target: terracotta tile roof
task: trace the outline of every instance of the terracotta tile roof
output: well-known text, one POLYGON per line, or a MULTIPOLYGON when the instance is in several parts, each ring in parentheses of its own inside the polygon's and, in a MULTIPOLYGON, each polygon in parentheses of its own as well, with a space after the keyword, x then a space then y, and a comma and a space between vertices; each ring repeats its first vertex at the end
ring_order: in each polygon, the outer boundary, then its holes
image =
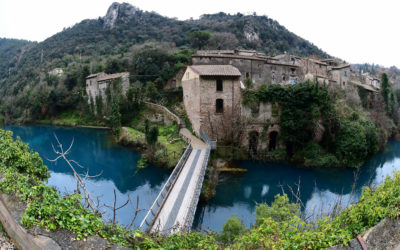
POLYGON ((129 75, 129 72, 123 72, 121 73, 117 73, 113 74, 105 75, 99 78, 98 81, 103 81, 107 80, 114 79, 121 77, 127 74, 129 75))
POLYGON ((197 73, 201 76, 241 76, 241 74, 239 70, 233 66, 231 65, 191 65, 193 66, 189 66, 193 71, 197 73))

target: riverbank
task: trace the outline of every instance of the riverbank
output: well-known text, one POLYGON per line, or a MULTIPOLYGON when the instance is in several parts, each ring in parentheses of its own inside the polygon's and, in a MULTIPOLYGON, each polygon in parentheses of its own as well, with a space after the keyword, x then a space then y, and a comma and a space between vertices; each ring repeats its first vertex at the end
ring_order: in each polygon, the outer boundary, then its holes
POLYGON ((128 127, 121 127, 121 134, 118 141, 121 145, 130 146, 143 153, 149 163, 159 166, 163 166, 167 168, 171 168, 175 167, 187 145, 185 141, 181 138, 180 138, 177 125, 172 125, 168 126, 159 126, 159 135, 157 139, 157 142, 154 146, 150 147, 147 142, 145 133, 135 129, 128 127))
MULTIPOLYGON (((221 222, 223 224, 231 213, 237 213, 239 218, 244 219, 248 218, 250 224, 254 224, 254 215, 243 215, 242 211, 245 207, 250 213, 255 211, 255 200, 258 204, 265 201, 269 204, 273 203, 273 196, 281 191, 279 184, 286 186, 286 184, 295 183, 299 180, 299 176, 301 176, 301 190, 304 190, 307 194, 304 201, 313 201, 319 204, 327 204, 327 201, 340 200, 329 195, 336 190, 340 190, 340 194, 344 195, 344 198, 347 194, 347 189, 336 185, 338 179, 348 186, 351 192, 351 181, 347 180, 354 177, 353 172, 349 172, 345 175, 342 175, 344 171, 340 169, 333 173, 330 171, 312 171, 314 174, 319 174, 312 179, 309 178, 309 172, 312 170, 305 170, 301 173, 295 172, 291 174, 289 169, 281 165, 271 166, 265 166, 259 165, 251 167, 246 167, 250 171, 242 177, 238 176, 233 179, 238 179, 253 177, 244 183, 236 181, 228 180, 218 187, 218 195, 223 197, 223 204, 210 203, 211 209, 219 214, 210 217, 209 209, 205 208, 205 215, 202 217, 205 227, 209 226, 215 231, 219 231, 219 229, 211 226, 208 221, 211 220, 215 223, 221 222), (310 190, 324 190, 323 194, 327 200, 316 201, 314 197, 319 197, 320 195, 307 192, 310 190), (281 173, 282 178, 278 178, 274 174, 276 172, 281 173), (272 201, 269 201, 264 195, 272 196, 272 201), (222 191, 223 186, 226 186, 226 192, 222 191), (235 205, 233 207, 231 201, 234 204, 239 204, 239 207, 235 205), (253 195, 261 195, 259 199, 253 195), (273 180, 276 182, 269 182, 269 180, 273 180), (317 180, 316 183, 312 180, 317 180), (327 186, 328 183, 332 186, 327 186), (259 184, 257 180, 261 181, 259 184), (264 172, 256 171, 260 170, 264 172), (337 174, 342 174, 338 176, 337 174)), ((399 147, 396 146, 400 143, 393 142, 390 148, 386 151, 385 155, 376 157, 371 163, 371 167, 381 166, 376 171, 376 177, 372 179, 377 180, 377 183, 381 183, 383 170, 384 168, 384 172, 393 172, 386 167, 394 165, 392 164, 397 158, 391 158, 399 154, 392 152, 399 147), (386 165, 376 161, 385 157, 386 165)), ((356 190, 360 190, 364 183, 371 179, 370 170, 366 169, 365 173, 360 173, 358 183, 356 190)), ((3 187, 9 190, 14 190, 12 185, 14 185, 12 180, 16 180, 16 178, 8 178, 10 182, 4 183, 3 187)), ((142 182, 137 185, 142 186, 155 186, 155 183, 149 185, 144 183, 150 183, 146 180, 144 180, 144 176, 136 176, 138 180, 143 180, 142 182)), ((397 185, 386 184, 386 187, 390 190, 397 185)), ((33 205, 36 207, 41 200, 39 198, 33 205)), ((94 145, 94 149, 96 149, 96 154, 99 155, 98 147, 94 145)), ((98 131, 95 133, 104 135, 105 131, 98 131)), ((69 136, 71 133, 71 129, 65 129, 69 136)), ((263 235, 252 235, 255 237, 268 237, 263 235)), ((138 173, 141 175, 149 169, 146 169, 138 173)), ((189 237, 193 240, 194 235, 188 235, 186 239, 189 237)), ((292 171, 298 171, 298 169, 292 166, 292 171)), ((199 206, 198 210, 200 214, 203 209, 199 206)), ((111 172, 116 173, 115 168, 111 168, 111 172)), ((99 171, 95 169, 91 169, 95 174, 99 171)), ((203 241, 203 239, 198 238, 195 242, 203 241)), ((103 168, 108 171, 107 163, 103 168)), ((376 191, 371 194, 385 193, 376 191)), ((28 128, 28 133, 32 134, 32 130, 28 128)), ((77 140, 77 143, 86 143, 80 140, 77 140)), ((113 188, 104 187, 106 188, 105 192, 113 188)), ((71 138, 68 136, 63 138, 69 140, 71 138)), ((90 130, 80 130, 86 133, 90 130)), ((32 141, 37 141, 37 138, 32 138, 32 141)), ((304 205, 310 208, 310 203, 304 205)), ((95 136, 98 138, 102 138, 105 136, 95 136)), ((77 144, 76 146, 80 148, 84 148, 77 144)), ((386 194, 382 199, 387 199, 386 194)), ((379 199, 374 204, 379 204, 379 199)), ((76 138, 80 138, 84 135, 80 135, 76 138)), ((19 187, 26 187, 23 185, 19 185, 19 187)), ((179 237, 179 235, 175 235, 174 238, 179 237)), ((54 132, 49 132, 50 136, 54 132)), ((71 155, 71 157, 76 157, 76 155, 71 155)), ((28 188, 27 190, 37 190, 28 188)), ((24 179, 18 178, 19 181, 24 179)), ((276 226, 273 222, 271 225, 276 226)), ((164 245, 169 243, 163 242, 164 245)), ((125 172, 122 176, 126 176, 125 172)), ((301 197, 305 196, 301 193, 301 197)), ((218 242, 215 244, 223 244, 218 242)), ((25 189, 17 189, 19 190, 26 190, 25 189)), ((156 190, 154 195, 157 195, 156 190)), ((141 197, 141 204, 143 201, 141 197)), ((34 212, 32 209, 30 213, 34 212)), ((133 180, 128 182, 132 183, 133 180)), ((316 210, 320 211, 317 207, 316 210)))

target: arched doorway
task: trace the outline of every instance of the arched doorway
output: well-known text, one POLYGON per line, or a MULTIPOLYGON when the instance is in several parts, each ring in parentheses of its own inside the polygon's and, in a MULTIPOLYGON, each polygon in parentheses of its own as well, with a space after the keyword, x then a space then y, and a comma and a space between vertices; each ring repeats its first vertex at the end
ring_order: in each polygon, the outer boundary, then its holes
POLYGON ((258 143, 258 139, 259 135, 258 132, 254 131, 253 131, 249 133, 249 152, 252 154, 257 154, 258 143))
POLYGON ((277 140, 278 132, 274 131, 273 131, 269 133, 269 138, 268 151, 272 151, 276 149, 277 140))

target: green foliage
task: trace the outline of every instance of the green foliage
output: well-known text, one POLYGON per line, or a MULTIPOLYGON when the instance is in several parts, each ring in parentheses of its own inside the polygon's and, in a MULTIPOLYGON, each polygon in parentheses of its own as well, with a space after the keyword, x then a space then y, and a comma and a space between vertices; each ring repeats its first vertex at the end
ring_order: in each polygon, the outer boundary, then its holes
POLYGON ((382 73, 381 78, 381 93, 385 102, 386 106, 386 111, 387 109, 388 114, 391 114, 390 106, 390 102, 389 97, 391 91, 390 90, 390 83, 388 77, 386 73, 382 73))
POLYGON ((143 169, 147 167, 147 159, 143 154, 137 164, 137 168, 139 169, 143 169))
POLYGON ((231 216, 225 223, 223 227, 220 237, 221 240, 226 243, 231 243, 235 240, 234 239, 246 232, 246 228, 240 219, 235 215, 231 215, 231 216))
MULTIPOLYGON (((155 47, 150 46, 146 46, 135 55, 132 62, 134 70, 136 77, 136 79, 142 82, 146 82, 149 81, 153 82, 157 79, 161 79, 161 71, 165 75, 170 76, 170 68, 166 70, 165 65, 170 59, 170 57, 166 51, 162 49, 155 47)), ((165 81, 166 79, 162 79, 165 81)))
POLYGON ((265 219, 270 218, 275 221, 280 222, 289 220, 294 217, 300 215, 300 208, 299 204, 290 203, 287 194, 282 195, 278 194, 275 197, 274 203, 273 201, 270 207, 266 204, 261 204, 257 206, 256 211, 256 225, 258 226, 262 225, 265 219))
POLYGON ((151 126, 146 132, 145 134, 147 143, 152 146, 154 146, 157 141, 158 141, 158 137, 159 133, 158 126, 151 126))
POLYGON ((314 142, 310 141, 296 153, 295 158, 300 159, 304 161, 304 166, 311 167, 332 167, 339 166, 340 164, 336 156, 330 153, 328 153, 318 144, 314 142))
POLYGON ((193 48, 199 49, 203 49, 208 43, 211 37, 212 32, 204 30, 198 30, 200 31, 195 31, 191 33, 188 35, 188 39, 191 44, 193 48))
POLYGON ((106 72, 104 73, 111 74, 121 72, 125 70, 122 65, 120 61, 114 58, 115 59, 111 59, 106 63, 104 71, 106 72))
POLYGON ((6 131, 0 129, 0 165, 2 164, 13 170, 33 176, 45 181, 49 176, 48 168, 44 165, 43 166, 43 161, 40 157, 38 153, 34 153, 29 151, 29 147, 18 138, 15 142, 12 136, 12 132, 6 131))
POLYGON ((121 115, 119 109, 119 101, 117 100, 113 100, 111 107, 111 113, 109 117, 109 125, 114 134, 118 137, 119 137, 121 130, 121 115))
POLYGON ((103 106, 104 101, 103 100, 102 95, 97 95, 96 98, 96 102, 95 100, 96 106, 96 112, 97 116, 101 118, 103 114, 103 108, 104 104, 103 106))
POLYGON ((292 161, 308 166, 324 167, 331 166, 338 166, 359 167, 367 158, 377 152, 379 143, 379 136, 376 128, 374 124, 360 115, 360 111, 356 111, 343 104, 343 100, 333 99, 329 93, 327 87, 314 83, 305 82, 299 84, 287 86, 283 86, 275 84, 269 87, 263 86, 256 90, 245 90, 243 97, 243 105, 249 106, 258 105, 259 102, 269 102, 273 104, 272 113, 273 117, 280 114, 280 124, 282 135, 282 139, 286 145, 287 152, 292 161), (320 145, 312 141, 314 133, 316 128, 316 124, 321 124, 325 130, 324 140, 320 145))
POLYGON ((246 77, 245 84, 247 88, 252 88, 253 84, 253 79, 252 81, 251 77, 248 77, 247 79, 246 77))
POLYGON ((270 87, 262 86, 257 90, 246 90, 244 94, 243 103, 245 106, 255 102, 265 102, 278 103, 281 108, 281 120, 280 125, 282 133, 282 138, 285 143, 290 146, 291 145, 296 148, 312 139, 312 130, 316 120, 327 115, 332 108, 329 94, 327 88, 316 83, 305 82, 298 84, 284 87, 277 84, 271 85, 270 87))
POLYGON ((146 82, 145 91, 145 96, 151 101, 158 101, 160 97, 160 95, 154 83, 152 82, 146 82))
POLYGON ((352 167, 358 167, 363 164, 365 159, 378 151, 379 137, 377 131, 375 127, 370 121, 362 120, 351 121, 347 120, 343 120, 340 130, 338 131, 335 146, 336 150, 336 154, 340 160, 342 165, 352 167))
POLYGON ((370 108, 369 107, 368 99, 369 93, 366 89, 360 86, 357 86, 358 95, 359 95, 361 102, 362 106, 366 109, 370 108))

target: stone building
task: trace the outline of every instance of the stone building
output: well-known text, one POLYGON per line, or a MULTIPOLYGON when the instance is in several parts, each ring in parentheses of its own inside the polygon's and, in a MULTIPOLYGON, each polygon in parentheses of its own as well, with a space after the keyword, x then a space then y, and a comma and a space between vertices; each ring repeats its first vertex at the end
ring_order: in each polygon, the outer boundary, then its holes
POLYGON ((241 91, 241 87, 240 80, 241 74, 238 69, 230 65, 193 65, 187 67, 182 79, 183 97, 185 108, 188 116, 192 124, 193 130, 199 135, 201 130, 212 139, 216 139, 220 142, 225 142, 232 141, 240 121, 241 91))
POLYGON ((55 68, 48 72, 49 75, 58 76, 62 76, 64 72, 62 68, 55 68))
POLYGON ((270 57, 258 52, 249 50, 210 50, 200 51, 192 56, 193 65, 188 67, 183 75, 182 82, 185 109, 196 133, 205 132, 211 139, 216 139, 221 143, 238 143, 242 147, 254 153, 258 151, 271 151, 277 148, 283 148, 278 139, 280 132, 280 106, 276 103, 262 103, 255 107, 249 107, 241 105, 242 99, 242 90, 249 88, 255 89, 263 85, 278 84, 295 84, 306 80, 315 81, 342 89, 352 86, 358 86, 372 92, 376 92, 377 80, 372 78, 353 79, 354 72, 351 71, 350 65, 343 61, 335 58, 319 60, 311 57, 305 58, 286 54, 270 57), (252 84, 248 85, 246 79, 252 78, 252 84))
POLYGON ((192 65, 187 68, 182 79, 183 95, 184 105, 188 116, 192 124, 193 129, 198 135, 202 130, 209 138, 218 140, 219 143, 239 143, 241 147, 246 148, 255 153, 260 150, 273 150, 279 147, 277 137, 280 133, 279 124, 279 108, 277 104, 267 103, 262 103, 256 107, 246 107, 241 105, 242 97, 242 91, 245 87, 240 81, 241 74, 238 69, 230 65, 192 65))
POLYGON ((86 79, 86 92, 89 98, 88 99, 89 105, 92 99, 95 105, 96 101, 96 97, 101 96, 103 100, 104 101, 106 97, 106 90, 116 79, 121 78, 122 93, 125 94, 127 90, 129 87, 129 72, 125 72, 112 74, 107 74, 103 72, 98 73, 89 75, 86 79))
POLYGON ((345 64, 341 65, 332 67, 331 68, 329 71, 330 75, 330 83, 331 83, 338 86, 343 89, 347 87, 350 83, 351 73, 349 64, 345 64))
POLYGON ((297 57, 292 56, 287 62, 286 58, 276 57, 270 57, 252 50, 209 50, 205 51, 199 51, 191 57, 193 65, 231 65, 237 68, 241 73, 240 79, 244 84, 247 78, 251 78, 253 82, 252 88, 257 88, 262 85, 266 84, 266 85, 278 83, 285 84, 292 84, 300 82, 304 80, 304 74, 302 71, 301 65, 297 57))

